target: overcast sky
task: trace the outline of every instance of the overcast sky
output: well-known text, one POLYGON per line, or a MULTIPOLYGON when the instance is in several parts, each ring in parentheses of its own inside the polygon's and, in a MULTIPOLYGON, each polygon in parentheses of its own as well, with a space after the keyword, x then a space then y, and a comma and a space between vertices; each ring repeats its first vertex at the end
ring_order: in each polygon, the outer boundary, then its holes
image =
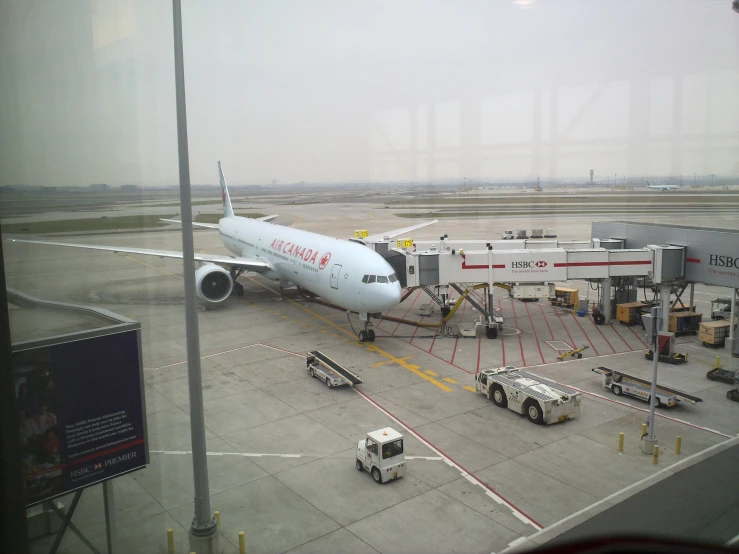
MULTIPOLYGON (((183 0, 185 55, 191 173, 193 183, 216 183, 216 161, 222 160, 231 183, 382 181, 441 179, 586 178, 591 167, 598 179, 646 175, 739 174, 739 15, 730 9, 730 0, 606 0, 318 1, 183 0)), ((7 0, 0 7, 0 185, 174 184, 178 182, 173 71, 171 2, 164 0, 7 0)))

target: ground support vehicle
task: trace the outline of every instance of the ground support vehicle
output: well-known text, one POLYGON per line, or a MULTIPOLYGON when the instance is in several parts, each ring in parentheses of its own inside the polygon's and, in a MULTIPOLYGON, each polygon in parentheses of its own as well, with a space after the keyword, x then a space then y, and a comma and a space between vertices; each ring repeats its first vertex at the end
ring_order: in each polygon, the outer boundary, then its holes
POLYGON ((512 230, 506 230, 502 233, 501 238, 503 240, 511 240, 515 239, 515 236, 512 230))
MULTIPOLYGON (((688 362, 688 355, 676 352, 671 354, 663 354, 659 355, 659 361, 665 363, 676 365, 688 362)), ((650 349, 645 352, 645 359, 649 360, 653 360, 653 351, 650 349)))
POLYGON ((707 378, 711 380, 721 382, 732 385, 735 383, 735 372, 721 368, 715 368, 707 372, 707 378))
MULTIPOLYGON (((647 380, 619 371, 600 366, 602 367, 592 368, 593 372, 601 374, 604 388, 609 389, 617 396, 626 395, 641 399, 649 402, 651 394, 651 382, 647 380)), ((659 385, 656 389, 655 407, 673 407, 680 401, 684 400, 692 404, 703 401, 702 399, 679 390, 659 385)))
POLYGON ((518 369, 512 366, 500 367, 502 368, 484 370, 475 375, 476 390, 485 394, 499 407, 507 407, 513 411, 527 416, 530 421, 537 424, 550 424, 578 417, 580 413, 581 396, 578 391, 544 378, 518 369))
POLYGON ((391 428, 387 427, 367 434, 365 439, 358 441, 356 455, 356 466, 359 471, 368 471, 372 476, 375 482, 379 484, 402 477, 405 473, 405 464, 403 435, 391 428))
POLYGON ((731 298, 715 298, 711 303, 711 320, 718 320, 729 319, 731 314, 731 298))
POLYGON ((318 378, 324 381, 327 387, 331 388, 344 385, 354 386, 363 382, 360 378, 325 355, 318 351, 312 351, 308 353, 306 360, 306 368, 311 377, 318 378))
POLYGON ((581 346, 581 347, 573 350, 564 352, 558 355, 557 358, 561 361, 568 357, 575 357, 580 360, 583 356, 582 353, 584 350, 589 348, 589 346, 581 346))

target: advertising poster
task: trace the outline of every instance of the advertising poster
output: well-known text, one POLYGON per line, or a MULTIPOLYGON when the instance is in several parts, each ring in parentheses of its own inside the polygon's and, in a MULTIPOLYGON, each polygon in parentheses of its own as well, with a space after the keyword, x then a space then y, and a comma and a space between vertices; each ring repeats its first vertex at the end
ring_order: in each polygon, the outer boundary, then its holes
POLYGON ((137 330, 106 335, 20 350, 13 353, 13 370, 26 504, 31 505, 145 466, 148 462, 142 377, 137 330))

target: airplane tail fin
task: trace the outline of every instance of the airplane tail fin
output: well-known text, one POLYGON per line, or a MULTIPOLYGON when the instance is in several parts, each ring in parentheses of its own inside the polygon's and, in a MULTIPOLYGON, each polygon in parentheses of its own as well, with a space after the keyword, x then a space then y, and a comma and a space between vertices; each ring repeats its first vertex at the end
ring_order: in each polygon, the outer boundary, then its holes
POLYGON ((221 162, 219 160, 218 167, 220 180, 220 184, 222 191, 222 198, 224 213, 224 217, 233 217, 234 214, 228 190, 223 171, 221 162))

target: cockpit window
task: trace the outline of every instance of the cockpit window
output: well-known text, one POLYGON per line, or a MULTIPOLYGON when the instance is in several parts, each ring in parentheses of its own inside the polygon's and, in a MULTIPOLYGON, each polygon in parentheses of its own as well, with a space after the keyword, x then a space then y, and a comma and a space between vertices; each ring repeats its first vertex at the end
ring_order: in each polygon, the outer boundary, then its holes
POLYGON ((395 273, 394 273, 390 275, 389 278, 390 283, 394 283, 394 282, 398 281, 397 277, 395 273))
POLYGON ((362 281, 364 283, 368 283, 369 277, 369 275, 364 275, 362 281))
POLYGON ((388 283, 388 277, 384 276, 377 276, 377 282, 380 283, 388 283))
POLYGON ((376 278, 377 277, 373 275, 369 275, 371 276, 368 276, 368 283, 374 283, 376 278))

